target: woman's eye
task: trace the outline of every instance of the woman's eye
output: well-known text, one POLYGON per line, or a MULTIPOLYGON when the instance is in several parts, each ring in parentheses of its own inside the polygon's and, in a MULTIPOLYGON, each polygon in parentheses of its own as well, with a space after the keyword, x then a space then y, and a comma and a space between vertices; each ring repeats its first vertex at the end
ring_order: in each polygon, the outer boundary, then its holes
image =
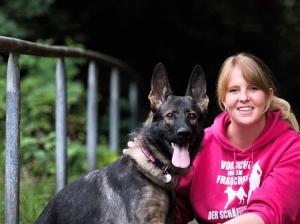
POLYGON ((169 119, 174 119, 175 118, 175 114, 171 113, 169 113, 165 116, 169 119))
POLYGON ((259 90, 259 88, 255 86, 250 86, 250 90, 253 91, 259 90))
POLYGON ((236 88, 229 88, 228 91, 230 93, 234 93, 238 92, 238 89, 236 88))

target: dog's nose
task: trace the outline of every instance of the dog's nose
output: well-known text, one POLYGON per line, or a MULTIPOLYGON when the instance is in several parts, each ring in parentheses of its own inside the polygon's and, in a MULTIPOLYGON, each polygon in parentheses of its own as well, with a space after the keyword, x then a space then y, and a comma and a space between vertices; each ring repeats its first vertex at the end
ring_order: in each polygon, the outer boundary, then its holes
POLYGON ((178 136, 180 140, 189 140, 187 139, 191 138, 191 131, 186 128, 179 128, 177 131, 177 136, 178 136))

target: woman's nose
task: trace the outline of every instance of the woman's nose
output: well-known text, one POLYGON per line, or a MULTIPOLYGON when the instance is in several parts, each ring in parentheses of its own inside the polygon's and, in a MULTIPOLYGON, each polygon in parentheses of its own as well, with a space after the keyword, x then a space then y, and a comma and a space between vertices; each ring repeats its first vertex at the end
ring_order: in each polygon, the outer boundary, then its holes
POLYGON ((239 100, 243 102, 248 100, 249 99, 247 91, 240 91, 239 100))

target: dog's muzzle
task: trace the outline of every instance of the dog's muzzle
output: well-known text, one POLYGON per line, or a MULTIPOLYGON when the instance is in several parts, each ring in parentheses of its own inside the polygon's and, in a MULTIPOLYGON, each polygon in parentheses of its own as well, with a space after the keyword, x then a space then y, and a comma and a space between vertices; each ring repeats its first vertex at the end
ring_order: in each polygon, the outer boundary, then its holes
POLYGON ((192 132, 187 128, 179 128, 176 133, 177 135, 178 140, 177 141, 178 144, 187 144, 191 142, 192 140, 192 132))

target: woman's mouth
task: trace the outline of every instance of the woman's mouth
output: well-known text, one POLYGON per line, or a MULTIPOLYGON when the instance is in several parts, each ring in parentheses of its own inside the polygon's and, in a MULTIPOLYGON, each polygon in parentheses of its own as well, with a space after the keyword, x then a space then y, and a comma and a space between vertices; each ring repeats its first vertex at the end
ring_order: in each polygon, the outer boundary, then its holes
POLYGON ((237 110, 242 111, 246 111, 244 112, 250 111, 254 109, 254 107, 250 106, 241 106, 243 107, 238 107, 237 110))

